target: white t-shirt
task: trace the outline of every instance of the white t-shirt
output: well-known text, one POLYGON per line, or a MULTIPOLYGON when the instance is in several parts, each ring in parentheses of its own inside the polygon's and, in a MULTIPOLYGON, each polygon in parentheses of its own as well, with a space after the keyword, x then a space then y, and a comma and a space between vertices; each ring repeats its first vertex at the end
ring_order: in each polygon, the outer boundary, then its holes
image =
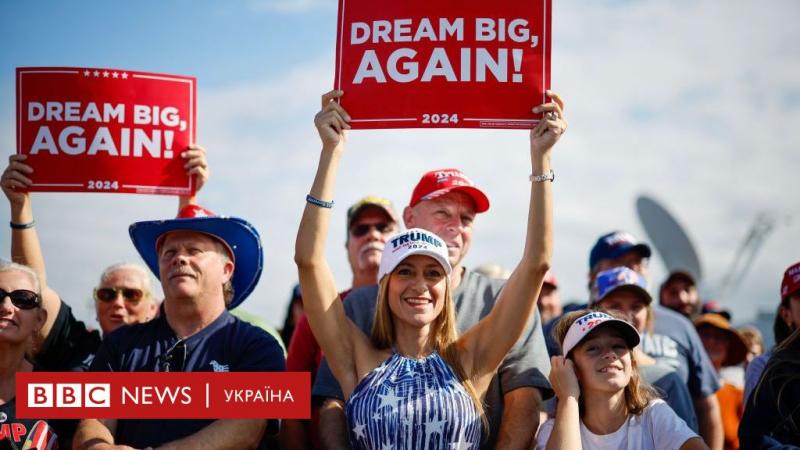
MULTIPOLYGON (((640 416, 630 415, 624 424, 616 431, 606 435, 598 435, 591 432, 580 422, 582 450, 677 450, 689 439, 698 436, 686 424, 663 400, 657 399, 650 402, 640 416)), ((554 425, 554 419, 549 419, 541 427, 537 436, 537 450, 544 450, 554 425)))

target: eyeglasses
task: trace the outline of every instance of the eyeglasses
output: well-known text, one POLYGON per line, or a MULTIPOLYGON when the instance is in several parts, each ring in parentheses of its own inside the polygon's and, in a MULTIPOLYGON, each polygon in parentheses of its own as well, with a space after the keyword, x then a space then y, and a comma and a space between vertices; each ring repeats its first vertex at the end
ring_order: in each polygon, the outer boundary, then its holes
POLYGON ((371 224, 360 224, 355 226, 351 228, 350 233, 355 237, 361 237, 365 235, 369 232, 374 228, 380 233, 382 234, 393 227, 393 224, 382 222, 383 223, 371 224))
POLYGON ((94 293, 94 298, 99 301, 106 303, 116 300, 117 296, 121 293, 125 301, 131 303, 138 303, 143 298, 144 294, 143 290, 132 288, 95 288, 94 293))
POLYGON ((29 310, 40 306, 40 298, 37 293, 29 290, 21 289, 10 291, 6 291, 0 288, 0 304, 2 304, 7 296, 10 298, 12 304, 19 309, 29 310))
POLYGON ((182 372, 184 369, 186 361, 187 353, 186 345, 184 340, 180 339, 172 345, 165 353, 158 357, 158 362, 160 367, 159 370, 163 372, 182 372))

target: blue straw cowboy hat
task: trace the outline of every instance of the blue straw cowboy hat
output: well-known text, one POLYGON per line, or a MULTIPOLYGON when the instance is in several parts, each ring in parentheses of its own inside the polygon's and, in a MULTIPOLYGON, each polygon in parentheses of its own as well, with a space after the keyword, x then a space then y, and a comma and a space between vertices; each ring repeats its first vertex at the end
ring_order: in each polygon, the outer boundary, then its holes
POLYGON ((234 296, 227 308, 233 309, 243 302, 256 286, 263 268, 263 253, 259 234, 255 228, 245 220, 234 217, 218 216, 209 210, 196 205, 188 205, 181 210, 175 219, 134 222, 129 228, 129 233, 135 247, 152 272, 159 278, 158 249, 161 240, 168 232, 181 230, 199 232, 215 238, 226 246, 235 266, 231 281, 234 291, 234 296))

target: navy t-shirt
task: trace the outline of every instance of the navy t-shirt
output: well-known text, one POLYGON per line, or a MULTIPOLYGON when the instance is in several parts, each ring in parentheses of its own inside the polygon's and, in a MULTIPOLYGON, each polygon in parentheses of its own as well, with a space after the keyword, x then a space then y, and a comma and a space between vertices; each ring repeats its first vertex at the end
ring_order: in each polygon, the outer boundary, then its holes
MULTIPOLYGON (((233 316, 227 310, 201 331, 183 340, 185 347, 185 363, 182 372, 227 371, 233 372, 285 371, 285 361, 282 349, 276 340, 265 331, 233 316)), ((166 353, 179 341, 163 314, 150 322, 122 327, 106 336, 91 366, 90 371, 123 371, 136 372, 165 370, 166 353)), ((125 419, 118 421, 115 442, 136 448, 153 447, 193 434, 213 422, 212 420, 142 420, 125 419)), ((181 363, 173 359, 171 371, 179 371, 181 363)))

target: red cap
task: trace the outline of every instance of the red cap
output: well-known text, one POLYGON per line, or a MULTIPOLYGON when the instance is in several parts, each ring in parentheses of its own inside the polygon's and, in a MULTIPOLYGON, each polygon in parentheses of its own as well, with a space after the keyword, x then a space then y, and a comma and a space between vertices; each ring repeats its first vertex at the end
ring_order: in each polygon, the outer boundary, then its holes
POLYGON ((181 219, 195 218, 202 217, 214 217, 218 216, 214 212, 199 205, 195 204, 189 204, 180 209, 176 218, 181 219))
POLYGON ((543 282, 543 284, 548 284, 554 287, 554 288, 558 288, 558 281, 555 275, 552 270, 548 270, 545 275, 543 282))
POLYGON ((479 189, 474 184, 471 180, 458 169, 450 168, 430 171, 424 174, 413 191, 409 206, 413 207, 422 201, 431 200, 448 193, 452 191, 459 191, 463 192, 471 197, 475 205, 476 213, 481 213, 487 211, 490 205, 487 196, 479 189))
POLYGON ((800 290, 800 262, 798 262, 787 268, 784 274, 781 286, 781 300, 785 299, 800 290))
MULTIPOLYGON (((179 210, 176 219, 185 219, 208 218, 219 217, 215 212, 196 204, 188 204, 179 210)), ((213 234, 206 232, 206 234, 212 237, 224 245, 234 263, 235 261, 235 253, 229 244, 223 239, 213 234)), ((168 233, 164 233, 157 238, 155 245, 157 252, 159 252, 164 239, 168 233)))

